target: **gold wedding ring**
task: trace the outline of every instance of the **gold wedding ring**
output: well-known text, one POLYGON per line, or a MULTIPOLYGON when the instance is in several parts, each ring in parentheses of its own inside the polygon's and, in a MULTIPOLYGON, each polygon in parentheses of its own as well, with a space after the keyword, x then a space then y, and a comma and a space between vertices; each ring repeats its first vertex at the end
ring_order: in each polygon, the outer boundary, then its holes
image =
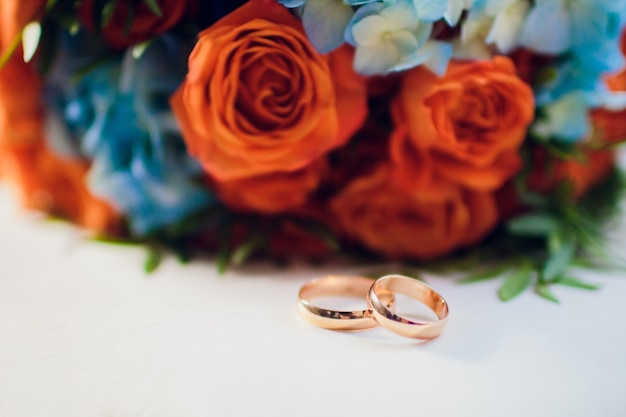
MULTIPOLYGON (((362 330, 372 328, 378 325, 372 316, 372 311, 367 308, 355 311, 338 311, 322 308, 312 304, 312 300, 322 297, 356 297, 364 300, 364 307, 367 295, 374 281, 372 279, 358 276, 337 276, 332 275, 316 279, 304 285, 299 292, 298 301, 298 308, 302 318, 311 324, 322 328, 336 330, 362 330)), ((393 298, 387 291, 382 291, 378 299, 388 307, 392 307, 393 298)))
POLYGON ((335 330, 362 330, 372 328, 379 325, 400 335, 416 339, 432 339, 438 336, 446 326, 449 312, 448 305, 444 298, 430 287, 419 280, 401 275, 388 275, 375 280, 358 276, 341 276, 331 275, 311 281, 301 288, 298 299, 298 310, 305 321, 318 327, 335 330), (395 294, 402 294, 427 306, 437 316, 436 320, 419 320, 401 316, 394 311, 395 294), (352 311, 338 311, 315 306, 311 301, 322 297, 356 297, 367 300, 368 309, 352 311))
POLYGON ((373 316, 380 325, 400 335, 417 339, 432 339, 437 337, 442 331, 446 325, 449 312, 449 307, 444 298, 423 282, 401 275, 387 275, 376 280, 369 290, 367 298, 373 316), (384 300, 390 292, 394 294, 402 294, 421 302, 434 312, 438 319, 433 321, 414 320, 396 314, 385 305, 384 300))

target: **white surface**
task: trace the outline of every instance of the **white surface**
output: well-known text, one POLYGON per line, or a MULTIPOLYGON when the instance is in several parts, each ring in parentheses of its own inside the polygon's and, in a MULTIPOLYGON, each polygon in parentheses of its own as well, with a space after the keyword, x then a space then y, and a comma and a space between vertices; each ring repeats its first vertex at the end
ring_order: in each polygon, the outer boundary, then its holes
POLYGON ((233 271, 219 278, 209 262, 197 262, 183 267, 171 258, 152 277, 142 273, 143 250, 82 241, 75 229, 22 213, 9 199, 7 190, 0 188, 0 417, 225 416, 567 416, 626 416, 626 276, 593 274, 587 278, 604 286, 598 293, 562 288, 556 290, 563 304, 554 305, 529 292, 512 303, 499 303, 495 294, 498 281, 460 287, 448 278, 429 277, 428 282, 446 297, 451 307, 451 319, 442 337, 421 345, 378 329, 359 333, 337 333, 308 326, 296 315, 295 298, 299 287, 308 279, 328 273, 355 273, 364 268, 343 266, 318 268, 302 266, 283 271, 264 266, 233 271))

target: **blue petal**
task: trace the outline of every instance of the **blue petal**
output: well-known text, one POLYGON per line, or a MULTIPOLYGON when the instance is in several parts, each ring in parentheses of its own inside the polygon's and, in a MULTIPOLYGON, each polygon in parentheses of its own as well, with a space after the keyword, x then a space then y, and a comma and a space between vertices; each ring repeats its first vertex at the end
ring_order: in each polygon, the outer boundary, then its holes
MULTIPOLYGON (((167 100, 185 76, 187 62, 181 56, 189 47, 188 43, 175 40, 170 34, 155 40, 140 59, 128 58, 100 66, 83 77, 77 85, 65 80, 52 80, 60 85, 53 90, 65 97, 55 101, 60 107, 60 111, 68 116, 67 125, 79 140, 82 154, 93 161, 88 177, 88 184, 92 192, 108 201, 126 216, 132 232, 139 237, 175 224, 191 214, 216 203, 215 196, 196 178, 201 171, 198 164, 188 155, 179 131, 173 126, 171 110, 167 100), (123 92, 117 88, 120 84, 124 84, 123 92)), ((64 64, 73 60, 70 53, 64 64)))
POLYGON ((435 21, 441 19, 444 15, 447 9, 448 4, 448 0, 413 0, 416 9, 420 20, 429 21, 435 21))
POLYGON ((305 30, 314 47, 321 53, 328 53, 339 47, 345 42, 344 35, 347 27, 354 14, 352 7, 336 0, 309 0, 306 5, 303 12, 303 22, 305 30))
POLYGON ((352 32, 352 26, 354 25, 366 17, 371 15, 378 14, 385 6, 381 3, 378 2, 374 3, 368 4, 359 8, 354 15, 346 28, 345 33, 345 40, 350 44, 357 47, 357 43, 352 32))
POLYGON ((538 120, 533 128, 534 133, 546 138, 568 142, 577 142, 586 139, 589 135, 591 131, 591 126, 589 118, 589 105, 586 94, 581 92, 572 92, 549 104, 542 107, 545 116, 542 119, 538 120))
POLYGON ((520 44, 534 51, 542 53, 556 55, 566 51, 572 45, 571 32, 571 23, 570 16, 566 8, 559 1, 545 1, 534 6, 531 10, 527 18, 520 40, 520 44))

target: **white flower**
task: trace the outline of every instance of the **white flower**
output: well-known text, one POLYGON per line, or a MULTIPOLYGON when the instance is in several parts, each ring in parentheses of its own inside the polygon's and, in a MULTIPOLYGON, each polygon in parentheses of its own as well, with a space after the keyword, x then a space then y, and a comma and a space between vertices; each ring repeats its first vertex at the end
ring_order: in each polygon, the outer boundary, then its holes
POLYGON ((519 45, 521 35, 523 26, 530 9, 530 4, 524 0, 509 0, 507 5, 495 11, 493 23, 490 31, 485 39, 485 43, 495 45, 501 53, 509 53, 519 45))
POLYGON ((456 26, 459 21, 462 14, 464 10, 469 10, 475 0, 448 0, 448 3, 444 18, 450 26, 456 26))
POLYGON ((495 47, 499 53, 507 54, 519 46, 524 24, 531 6, 527 0, 486 0, 475 4, 470 10, 468 17, 461 29, 461 39, 455 43, 455 51, 454 56, 460 58, 485 58, 491 56, 490 46, 495 47))
MULTIPOLYGON (((347 38, 356 48, 354 60, 354 68, 364 75, 382 74, 392 71, 399 71, 414 67, 423 63, 432 57, 432 50, 423 51, 422 48, 430 36, 433 26, 431 22, 421 20, 416 6, 412 0, 399 0, 394 3, 382 7, 378 4, 374 4, 363 7, 357 11, 352 25, 348 27, 347 38)), ((428 9, 427 18, 432 18, 432 10, 428 9)))

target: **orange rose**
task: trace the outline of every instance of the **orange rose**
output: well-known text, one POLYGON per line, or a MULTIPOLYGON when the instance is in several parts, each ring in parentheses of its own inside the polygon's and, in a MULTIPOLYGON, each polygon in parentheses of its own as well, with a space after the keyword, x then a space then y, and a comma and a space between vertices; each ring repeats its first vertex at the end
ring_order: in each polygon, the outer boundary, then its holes
POLYGON ((26 64, 18 57, 14 55, 0 70, 0 144, 18 142, 22 143, 40 140, 43 127, 43 108, 40 98, 40 81, 37 75, 30 65, 26 64))
MULTIPOLYGON (((544 149, 538 148, 534 152, 531 164, 532 170, 527 181, 527 187, 533 192, 546 195, 554 191, 557 185, 564 180, 572 184, 572 199, 577 199, 581 197, 590 189, 607 178, 615 168, 615 153, 611 151, 597 151, 587 152, 586 161, 564 160, 553 157, 549 159, 544 149)), ((528 209, 519 198, 517 187, 510 182, 496 192, 496 198, 501 219, 504 221, 522 213, 528 209)))
POLYGON ((0 54, 4 53, 6 49, 15 41, 26 24, 38 18, 43 11, 47 0, 2 0, 0 3, 0 54))
MULTIPOLYGON (((604 109, 593 109, 590 114, 591 120, 594 130, 594 140, 604 143, 613 143, 626 141, 626 110, 618 111, 611 111, 604 109)), ((626 83, 626 73, 623 81, 626 83)))
MULTIPOLYGON (((115 48, 122 48, 139 43, 154 36, 165 32, 179 22, 188 10, 189 0, 156 0, 161 12, 161 17, 154 13, 144 1, 116 1, 110 18, 102 28, 102 34, 108 44, 115 48), (132 18, 132 25, 127 30, 128 19, 132 18)), ((94 0, 83 0, 79 13, 81 19, 87 28, 94 30, 100 27, 100 22, 95 22, 95 15, 99 14, 97 8, 101 2, 94 0)))
POLYGON ((353 72, 351 63, 353 50, 346 46, 327 57, 318 54, 307 39, 300 21, 281 5, 273 1, 251 0, 200 34, 198 42, 189 59, 189 72, 185 81, 171 100, 173 110, 181 126, 184 137, 190 151, 216 180, 225 181, 281 172, 297 171, 331 150, 344 144, 363 122, 366 114, 366 82, 353 72))
POLYGON ((284 173, 280 172, 247 178, 237 179, 217 183, 216 188, 221 200, 234 209, 245 211, 251 211, 268 214, 274 214, 298 208, 306 202, 310 193, 317 189, 323 175, 329 170, 326 160, 322 158, 308 166, 297 171, 284 173))
POLYGON ((445 255, 458 248, 475 244, 497 225, 498 216, 494 198, 491 193, 470 190, 441 182, 420 190, 401 187, 389 166, 382 165, 370 175, 359 178, 348 185, 330 204, 331 213, 335 216, 338 229, 348 237, 362 244, 368 248, 392 258, 404 258, 429 259, 445 255))
POLYGON ((481 61, 468 63, 452 62, 444 76, 439 78, 421 66, 406 74, 400 94, 392 105, 393 118, 397 127, 391 138, 391 159, 410 181, 431 181, 431 176, 445 178, 477 190, 490 191, 499 188, 521 168, 522 164, 518 149, 525 139, 527 128, 534 117, 534 100, 532 90, 516 76, 514 64, 509 58, 496 57, 491 61, 481 61), (431 170, 424 170, 422 164, 432 166, 431 170))
POLYGON ((537 149, 533 156, 532 165, 533 169, 528 180, 529 188, 544 194, 551 192, 558 183, 562 181, 571 181, 573 188, 574 198, 580 197, 595 185, 602 181, 612 172, 615 167, 615 153, 611 151, 590 151, 586 153, 586 160, 582 161, 572 160, 564 160, 556 158, 548 159, 549 157, 543 149, 537 149))
POLYGON ((68 219, 83 227, 95 231, 113 233, 118 228, 119 217, 109 205, 90 194, 85 185, 85 176, 88 168, 86 164, 79 161, 61 159, 50 151, 41 142, 36 144, 27 144, 3 145, 0 151, 0 163, 3 167, 3 175, 9 182, 17 188, 24 206, 30 209, 38 210, 68 219))
POLYGON ((2 178, 18 189, 23 203, 27 208, 39 210, 68 218, 87 228, 98 231, 110 231, 117 222, 118 217, 108 205, 92 196, 85 187, 84 180, 87 167, 83 162, 61 160, 44 146, 43 109, 40 99, 40 82, 32 67, 15 56, 0 71, 0 171, 2 178))

